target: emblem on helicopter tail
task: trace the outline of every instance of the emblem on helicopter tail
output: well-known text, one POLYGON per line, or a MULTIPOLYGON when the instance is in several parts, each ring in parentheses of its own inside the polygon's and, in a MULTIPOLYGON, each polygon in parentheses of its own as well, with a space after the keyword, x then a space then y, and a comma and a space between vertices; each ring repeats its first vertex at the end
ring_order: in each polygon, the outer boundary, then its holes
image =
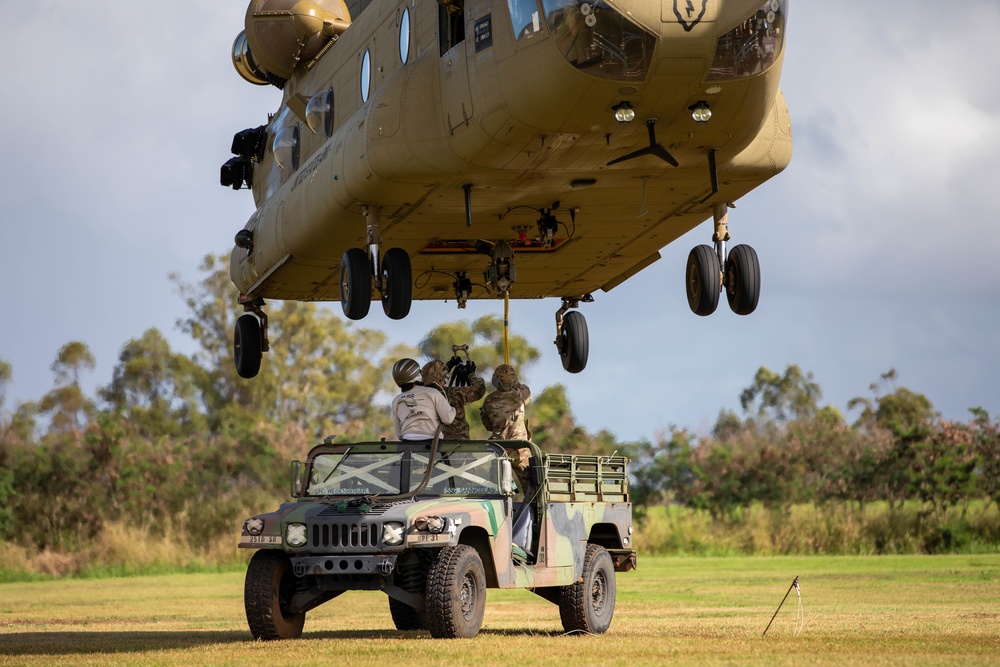
POLYGON ((691 31, 703 18, 707 8, 708 0, 673 0, 673 11, 679 22, 686 31, 691 31), (700 5, 700 10, 696 7, 700 5))

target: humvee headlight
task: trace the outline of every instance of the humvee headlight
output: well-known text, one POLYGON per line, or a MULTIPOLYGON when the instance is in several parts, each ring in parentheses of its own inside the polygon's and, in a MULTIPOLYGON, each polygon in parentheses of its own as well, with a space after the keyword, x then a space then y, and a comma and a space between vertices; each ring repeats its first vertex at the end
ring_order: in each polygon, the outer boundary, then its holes
POLYGON ((285 542, 288 546, 295 547, 303 546, 307 541, 307 528, 305 524, 297 523, 291 523, 286 526, 285 535, 285 542))
POLYGON ((247 533, 253 536, 257 536, 262 533, 264 526, 264 521, 258 518, 254 517, 245 521, 243 527, 247 533))
POLYGON ((414 525, 418 530, 425 531, 435 534, 439 534, 445 531, 447 524, 447 518, 434 515, 426 517, 417 517, 414 521, 414 525))
POLYGON ((387 545, 394 546, 401 544, 404 538, 404 524, 397 522, 387 522, 383 524, 382 542, 387 545))

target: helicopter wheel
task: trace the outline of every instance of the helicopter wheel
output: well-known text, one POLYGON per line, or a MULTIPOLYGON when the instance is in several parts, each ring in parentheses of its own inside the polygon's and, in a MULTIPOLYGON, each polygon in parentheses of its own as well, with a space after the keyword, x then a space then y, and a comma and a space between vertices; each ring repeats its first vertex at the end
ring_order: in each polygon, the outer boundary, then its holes
POLYGON ((243 378, 248 379, 255 377, 259 373, 262 357, 262 338, 260 322, 253 314, 245 313, 237 319, 234 332, 234 340, 233 347, 235 364, 238 375, 243 378))
POLYGON ((571 373, 578 373, 585 369, 589 355, 589 333, 586 321, 583 315, 577 311, 570 311, 564 315, 559 333, 560 339, 559 351, 564 369, 571 373))
POLYGON ((361 320, 368 314, 371 303, 372 282, 369 259, 365 251, 358 248, 351 248, 344 253, 341 264, 340 273, 340 291, 342 308, 345 316, 352 320, 361 320))
POLYGON ((750 315, 758 305, 760 287, 760 271, 758 258, 754 249, 750 245, 739 244, 730 249, 725 266, 725 286, 729 305, 733 312, 739 315, 750 315))
POLYGON ((390 248, 385 254, 381 267, 382 277, 382 303, 385 314, 391 319, 398 320, 405 318, 409 313, 412 302, 412 286, 411 265, 409 257, 405 250, 398 248, 390 248))
POLYGON ((693 248, 689 255, 686 270, 686 289, 689 306, 694 313, 701 316, 706 316, 711 314, 716 310, 721 289, 720 284, 721 269, 717 253, 712 247, 703 244, 693 248))

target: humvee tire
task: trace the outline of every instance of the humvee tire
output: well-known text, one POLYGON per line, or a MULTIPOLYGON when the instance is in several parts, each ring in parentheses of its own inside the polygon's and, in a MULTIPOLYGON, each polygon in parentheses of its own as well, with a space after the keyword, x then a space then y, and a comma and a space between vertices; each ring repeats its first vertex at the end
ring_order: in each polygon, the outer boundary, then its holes
POLYGON ((389 604, 390 614, 396 629, 401 631, 426 629, 424 614, 420 611, 396 599, 389 597, 389 604))
POLYGON ((485 612, 486 586, 484 567, 477 551, 467 544, 443 548, 433 562, 428 577, 425 597, 428 628, 434 638, 470 638, 478 635, 485 612))
POLYGON ((613 562, 606 549, 600 545, 588 544, 583 565, 582 580, 563 588, 560 603, 560 616, 565 632, 581 631, 592 634, 602 634, 607 631, 611 623, 614 611, 616 595, 616 580, 613 562))
POLYGON ((305 619, 305 613, 284 613, 294 593, 294 576, 288 555, 283 552, 270 549, 260 549, 254 554, 248 566, 245 582, 244 598, 246 615, 249 627, 254 638, 264 640, 291 639, 301 637, 305 619))

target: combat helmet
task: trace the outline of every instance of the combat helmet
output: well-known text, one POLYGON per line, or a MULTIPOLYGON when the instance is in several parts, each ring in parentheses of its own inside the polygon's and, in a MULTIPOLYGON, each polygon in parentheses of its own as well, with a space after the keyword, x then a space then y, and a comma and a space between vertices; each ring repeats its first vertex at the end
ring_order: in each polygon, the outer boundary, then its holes
POLYGON ((421 380, 424 385, 437 384, 443 386, 447 383, 447 369, 444 363, 439 360, 433 360, 424 365, 421 371, 421 380))
POLYGON ((420 377, 420 366, 416 361, 410 358, 404 358, 397 361, 392 368, 392 376, 395 383, 400 387, 417 382, 420 377))
POLYGON ((515 387, 518 381, 517 375, 515 370, 510 364, 500 364, 494 371, 492 379, 492 384, 497 388, 503 390, 507 390, 515 387))

